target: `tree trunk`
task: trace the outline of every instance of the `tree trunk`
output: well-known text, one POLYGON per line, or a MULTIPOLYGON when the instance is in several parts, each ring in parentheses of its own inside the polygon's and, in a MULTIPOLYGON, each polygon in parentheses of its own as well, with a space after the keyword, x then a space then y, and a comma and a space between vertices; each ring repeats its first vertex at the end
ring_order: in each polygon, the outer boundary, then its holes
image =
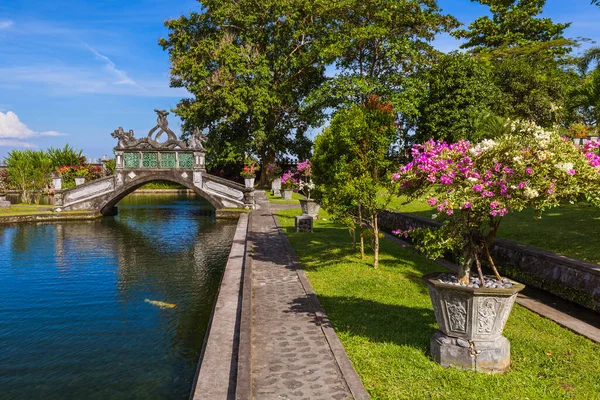
POLYGON ((275 162, 275 155, 274 151, 266 149, 268 150, 263 151, 261 155, 261 164, 260 176, 258 184, 259 187, 265 187, 268 183, 268 179, 266 171, 266 166, 275 162))
POLYGON ((360 241, 360 246, 361 260, 364 260, 364 239, 363 228, 362 209, 361 204, 358 205, 359 221, 360 241))
POLYGON ((473 250, 470 244, 466 244, 463 250, 463 257, 462 261, 459 266, 458 273, 458 279, 459 283, 462 283, 466 285, 470 284, 471 268, 474 261, 474 255, 473 250))
POLYGON ((379 234, 377 217, 377 213, 375 213, 373 217, 373 225, 374 243, 374 268, 376 269, 378 268, 379 260, 379 234))
MULTIPOLYGON (((349 233, 351 237, 352 241, 352 250, 356 252, 357 246, 356 234, 356 230, 355 226, 353 227, 349 227, 349 233)), ((352 222, 354 225, 354 220, 352 222)))

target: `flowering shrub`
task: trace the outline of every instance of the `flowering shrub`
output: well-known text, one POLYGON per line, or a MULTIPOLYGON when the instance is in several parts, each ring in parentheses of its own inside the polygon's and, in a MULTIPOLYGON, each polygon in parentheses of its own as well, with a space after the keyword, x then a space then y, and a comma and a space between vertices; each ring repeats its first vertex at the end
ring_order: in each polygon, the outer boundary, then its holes
POLYGON ((304 161, 299 163, 297 167, 298 181, 298 189, 303 192, 307 199, 310 199, 311 190, 312 190, 316 187, 312 181, 312 163, 308 160, 304 161))
POLYGON ((255 164, 255 161, 249 160, 251 161, 247 161, 247 163, 243 168, 242 172, 239 174, 244 178, 255 178, 256 174, 256 172, 260 169, 258 165, 255 164))
POLYGON ((281 182, 281 188, 285 190, 293 190, 297 188, 298 186, 298 179, 296 176, 296 174, 288 170, 287 172, 283 174, 281 182))
POLYGON ((101 166, 82 164, 81 165, 71 166, 60 166, 55 169, 55 175, 63 179, 63 188, 75 187, 74 177, 84 177, 88 181, 89 181, 101 178, 103 175, 103 170, 101 166))
POLYGON ((577 124, 572 124, 569 128, 569 137, 572 138, 587 138, 592 132, 592 128, 583 124, 579 123, 575 123, 577 124))
POLYGON ((473 146, 469 142, 461 141, 452 144, 436 141, 431 141, 413 146, 412 153, 413 160, 401 168, 392 178, 399 184, 400 192, 414 199, 428 194, 426 202, 436 210, 432 217, 446 216, 439 230, 422 230, 396 231, 395 234, 410 235, 419 243, 418 247, 433 258, 441 257, 447 249, 458 253, 461 264, 459 279, 462 283, 468 283, 471 267, 474 262, 482 279, 480 256, 482 252, 494 270, 496 277, 500 279, 488 249, 495 239, 503 215, 529 208, 534 209, 538 218, 542 212, 565 201, 574 202, 584 198, 599 205, 597 189, 600 182, 600 161, 596 151, 597 145, 590 144, 582 153, 569 140, 530 124, 517 123, 513 128, 513 132, 494 140, 485 140, 473 146))

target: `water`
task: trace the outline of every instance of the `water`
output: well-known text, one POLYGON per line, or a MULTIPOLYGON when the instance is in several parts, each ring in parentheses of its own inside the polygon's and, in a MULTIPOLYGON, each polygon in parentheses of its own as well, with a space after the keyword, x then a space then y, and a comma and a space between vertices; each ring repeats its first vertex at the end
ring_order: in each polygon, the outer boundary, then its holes
POLYGON ((45 224, 27 224, 0 228, 0 399, 108 399, 155 398, 184 399, 189 396, 206 329, 236 226, 234 221, 215 221, 207 203, 182 196, 139 196, 130 196, 119 203, 119 215, 98 221, 45 224), (145 299, 175 304, 176 308, 160 308, 145 299))

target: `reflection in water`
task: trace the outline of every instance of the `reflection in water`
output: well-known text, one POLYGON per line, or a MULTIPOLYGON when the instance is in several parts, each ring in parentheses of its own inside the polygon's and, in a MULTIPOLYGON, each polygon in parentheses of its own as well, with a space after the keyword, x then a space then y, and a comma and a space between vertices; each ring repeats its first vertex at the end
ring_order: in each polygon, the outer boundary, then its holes
POLYGON ((187 398, 189 393, 215 296, 235 230, 235 222, 215 221, 208 204, 181 196, 162 197, 130 196, 120 203, 118 216, 97 221, 50 224, 27 224, 0 228, 0 386, 0 399, 60 398, 187 398), (174 307, 158 306, 163 303, 174 307))

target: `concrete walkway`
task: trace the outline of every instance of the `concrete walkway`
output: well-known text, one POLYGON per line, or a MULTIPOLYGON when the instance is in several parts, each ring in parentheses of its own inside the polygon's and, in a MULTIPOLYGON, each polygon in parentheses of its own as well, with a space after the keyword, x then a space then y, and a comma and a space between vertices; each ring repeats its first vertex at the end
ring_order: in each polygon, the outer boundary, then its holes
POLYGON ((282 233, 271 211, 271 206, 261 192, 256 192, 256 199, 261 208, 252 212, 251 223, 251 239, 253 246, 251 257, 251 285, 252 289, 251 312, 251 381, 246 385, 251 387, 252 394, 247 398, 262 399, 369 399, 368 395, 347 357, 337 337, 319 304, 285 237, 282 233))

